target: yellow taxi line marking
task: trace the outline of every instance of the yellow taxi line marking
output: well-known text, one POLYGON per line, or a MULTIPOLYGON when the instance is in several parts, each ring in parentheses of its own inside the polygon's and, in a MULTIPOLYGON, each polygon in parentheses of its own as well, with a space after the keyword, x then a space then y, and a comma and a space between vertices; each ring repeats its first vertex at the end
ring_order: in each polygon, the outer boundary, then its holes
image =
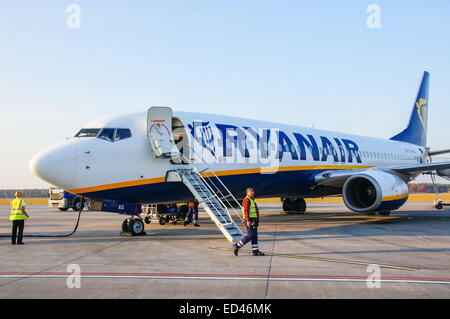
MULTIPOLYGON (((367 266, 375 264, 382 268, 385 268, 410 271, 418 270, 413 268, 400 266, 381 264, 356 261, 344 260, 328 258, 319 257, 315 257, 296 255, 285 254, 271 253, 266 253, 266 256, 271 256, 287 258, 300 259, 319 261, 350 264, 362 265, 367 266)), ((221 250, 226 251, 231 251, 234 249, 229 248, 211 247, 211 249, 221 250)), ((239 252, 249 254, 252 252, 246 251, 239 252)))

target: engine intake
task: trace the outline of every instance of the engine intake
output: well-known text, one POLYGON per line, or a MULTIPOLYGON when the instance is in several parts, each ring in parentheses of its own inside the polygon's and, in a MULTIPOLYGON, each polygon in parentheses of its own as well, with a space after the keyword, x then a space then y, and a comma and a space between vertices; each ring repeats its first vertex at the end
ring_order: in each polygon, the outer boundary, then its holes
POLYGON ((408 197, 409 193, 406 183, 397 176, 383 171, 369 170, 364 172, 356 174, 347 179, 343 187, 343 196, 344 202, 349 209, 356 212, 388 211, 397 209, 405 203, 408 197))

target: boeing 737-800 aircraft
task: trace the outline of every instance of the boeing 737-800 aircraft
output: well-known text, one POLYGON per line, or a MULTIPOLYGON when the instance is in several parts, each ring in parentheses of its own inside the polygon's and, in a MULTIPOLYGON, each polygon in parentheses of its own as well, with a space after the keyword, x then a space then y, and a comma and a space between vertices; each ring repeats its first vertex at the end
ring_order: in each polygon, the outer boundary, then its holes
MULTIPOLYGON (((33 157, 29 165, 32 172, 47 182, 93 200, 107 200, 160 204, 190 201, 197 197, 220 229, 233 222, 227 217, 226 198, 243 198, 247 187, 254 188, 259 197, 279 197, 284 199, 283 206, 285 210, 304 211, 306 207, 304 198, 342 195, 348 208, 356 212, 379 212, 386 213, 402 206, 408 198, 407 183, 422 173, 433 173, 448 178, 450 174, 450 162, 431 163, 430 156, 438 152, 432 152, 426 147, 429 73, 425 71, 407 128, 390 139, 374 138, 222 115, 172 111, 170 107, 151 107, 145 112, 120 116, 87 124, 73 137, 43 151, 33 157), (209 177, 217 177, 221 186, 227 191, 222 192, 207 182, 209 177)), ((231 240, 238 237, 240 233, 227 238, 231 240)))

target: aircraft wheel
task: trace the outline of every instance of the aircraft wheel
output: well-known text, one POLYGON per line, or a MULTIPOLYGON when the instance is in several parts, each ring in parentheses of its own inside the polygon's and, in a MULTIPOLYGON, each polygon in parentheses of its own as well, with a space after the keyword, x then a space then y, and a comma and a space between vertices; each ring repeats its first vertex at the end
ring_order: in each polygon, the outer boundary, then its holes
POLYGON ((303 198, 299 198, 297 199, 298 203, 298 211, 303 212, 307 211, 306 210, 306 202, 303 198))
POLYGON ((130 232, 130 221, 129 219, 125 219, 122 224, 122 231, 125 232, 130 232))
POLYGON ((133 219, 135 220, 131 220, 130 227, 131 233, 134 235, 140 234, 144 231, 145 225, 144 227, 144 222, 140 219, 133 219))
POLYGON ((302 198, 296 198, 292 199, 285 199, 283 202, 283 211, 288 212, 297 213, 301 213, 305 212, 306 208, 306 203, 304 199, 302 198))
POLYGON ((151 220, 149 216, 147 216, 144 218, 144 222, 147 224, 150 224, 151 222, 151 220))
POLYGON ((443 207, 442 203, 438 203, 437 205, 436 203, 436 209, 442 209, 443 207))
POLYGON ((286 212, 291 210, 290 205, 290 200, 289 198, 285 198, 283 201, 283 211, 285 211, 286 212))
POLYGON ((69 209, 67 208, 57 208, 61 211, 66 211, 69 209))

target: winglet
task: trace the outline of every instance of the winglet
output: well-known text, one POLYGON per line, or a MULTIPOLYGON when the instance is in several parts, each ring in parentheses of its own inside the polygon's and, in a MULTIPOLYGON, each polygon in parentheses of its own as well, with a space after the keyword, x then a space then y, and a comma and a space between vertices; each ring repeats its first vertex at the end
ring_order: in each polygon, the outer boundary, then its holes
POLYGON ((406 129, 389 139, 406 142, 426 147, 427 128, 428 100, 429 78, 429 73, 425 70, 423 77, 419 90, 411 115, 410 120, 406 129))

